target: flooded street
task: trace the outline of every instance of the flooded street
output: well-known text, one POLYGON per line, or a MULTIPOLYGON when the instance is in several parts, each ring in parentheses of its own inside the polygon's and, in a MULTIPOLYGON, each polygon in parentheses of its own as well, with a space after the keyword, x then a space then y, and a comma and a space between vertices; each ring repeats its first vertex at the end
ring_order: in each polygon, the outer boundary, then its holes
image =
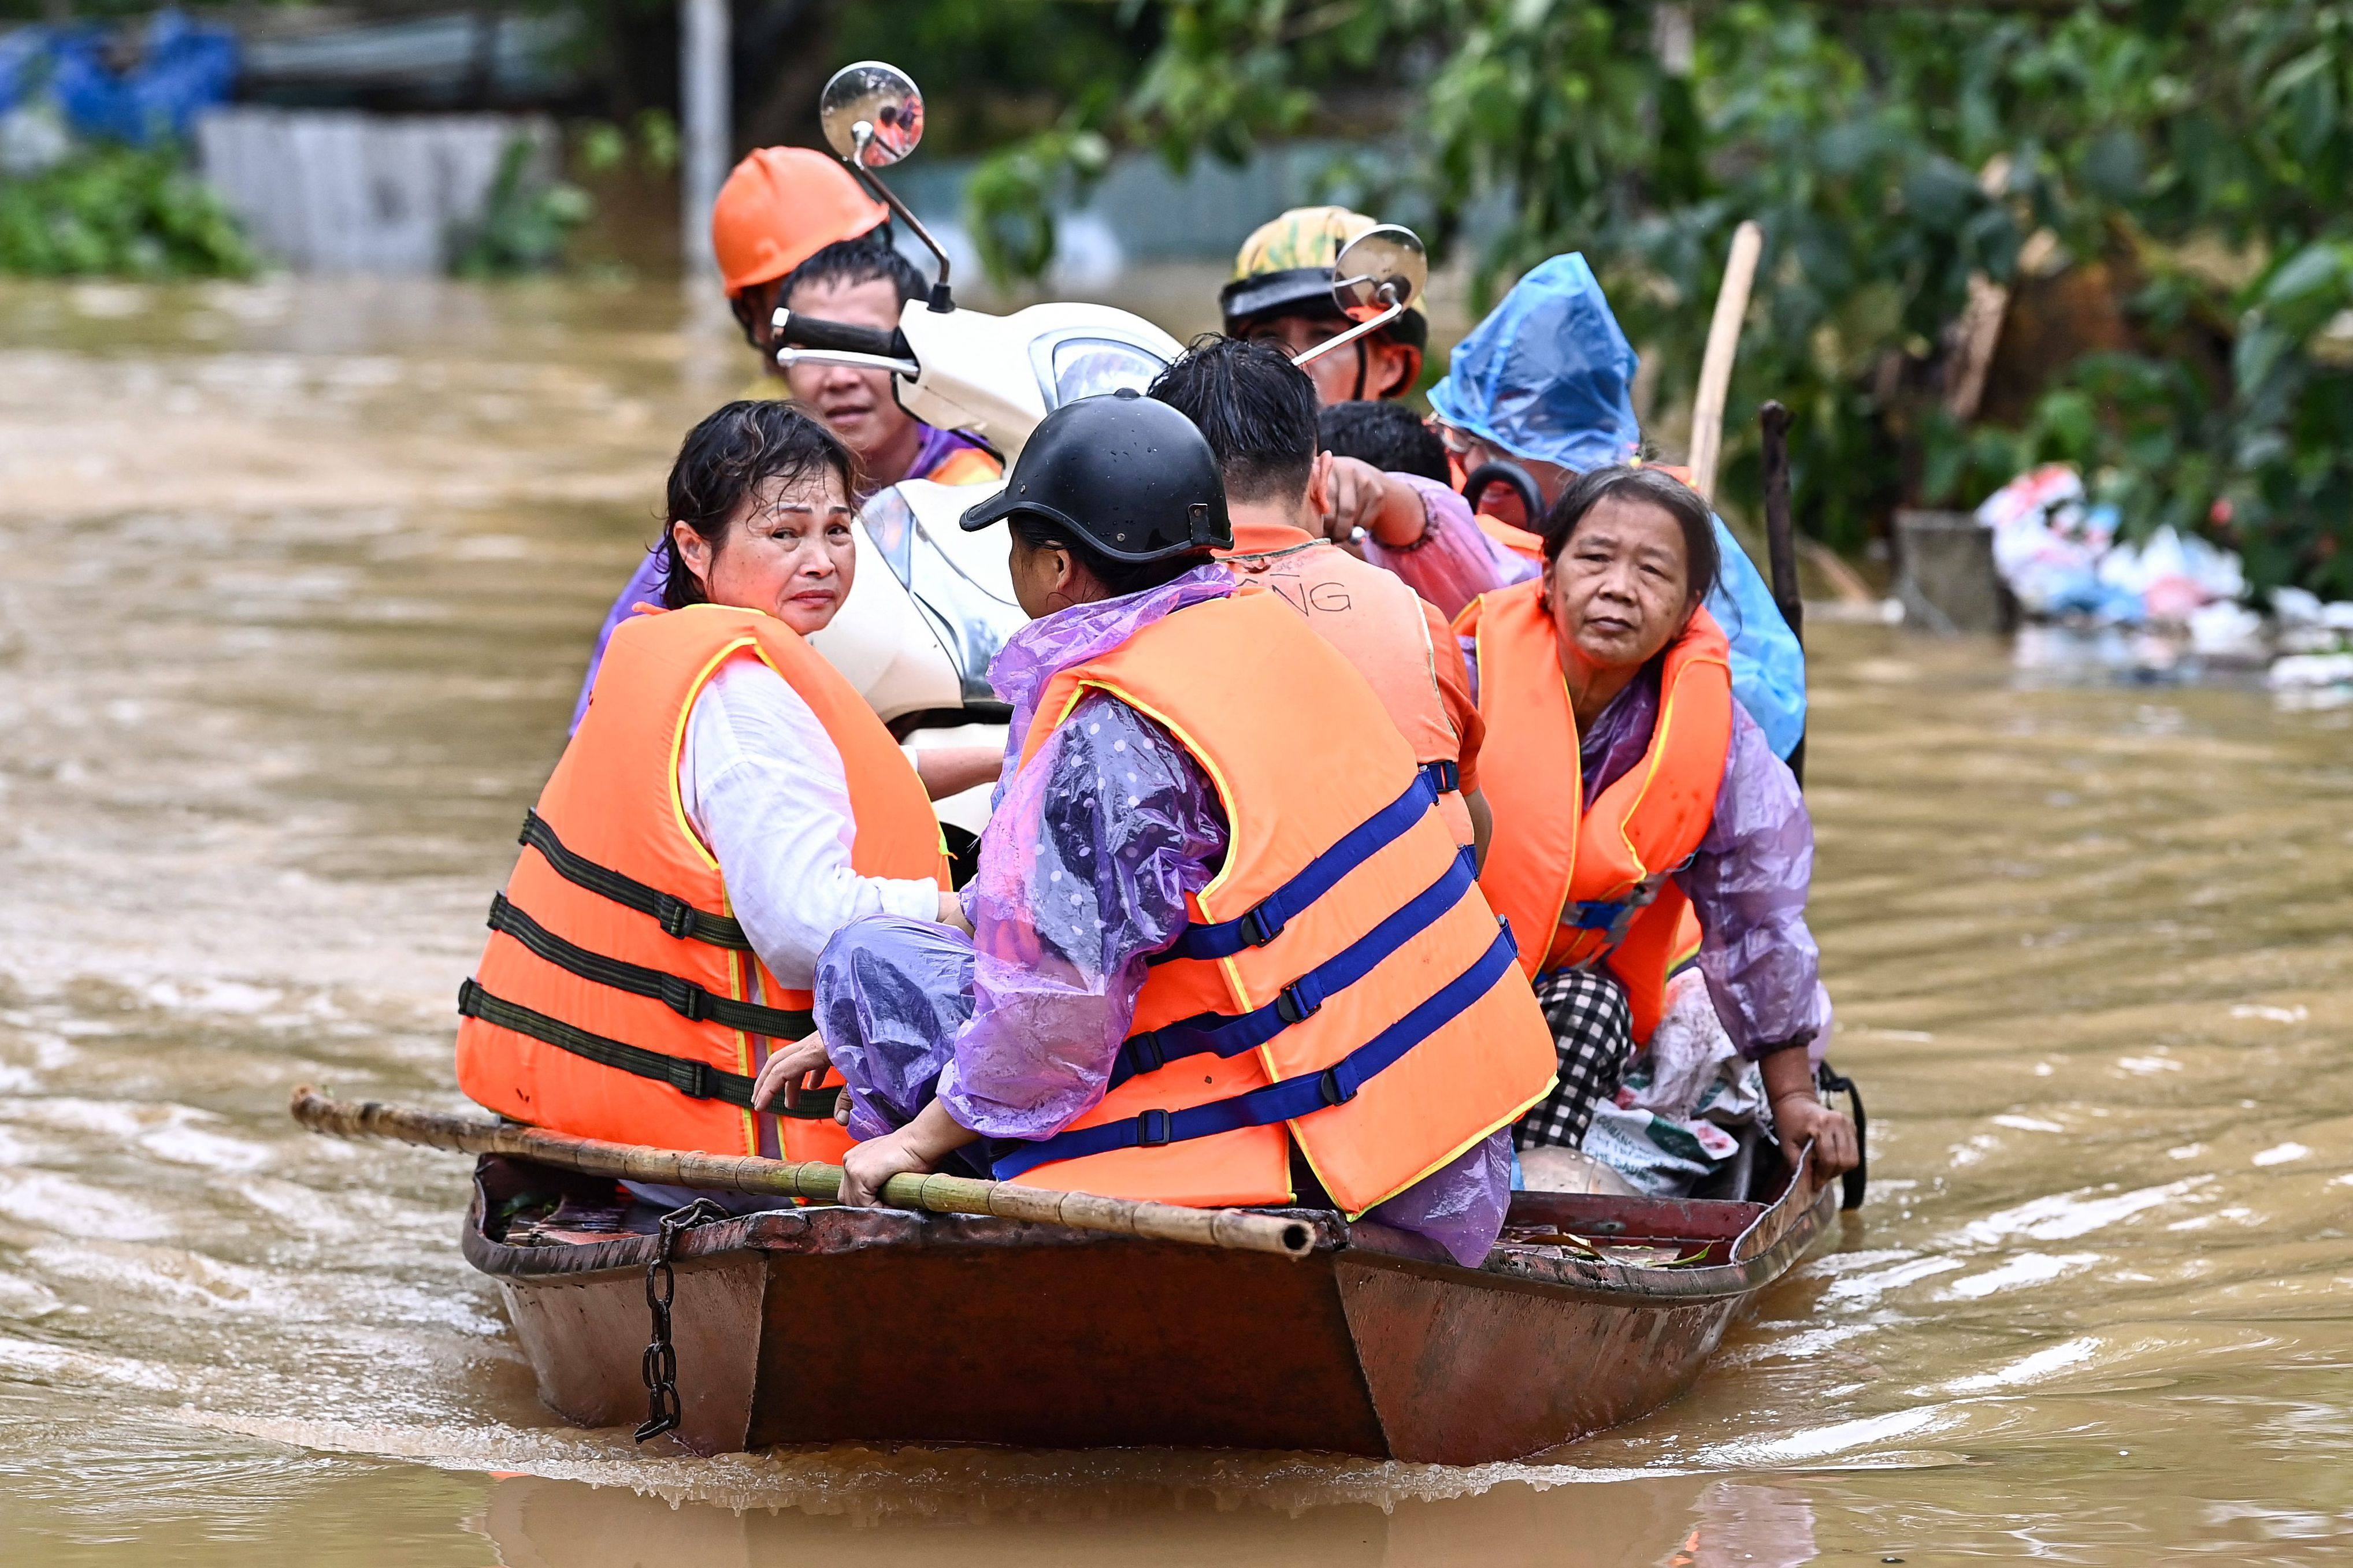
POLYGON ((1868 1092, 1874 1182, 1870 1205, 1727 1342, 1696 1392, 1643 1421, 1537 1463, 1463 1471, 1290 1456, 786 1452, 711 1460, 638 1456, 625 1431, 575 1432, 540 1407, 493 1289, 459 1257, 466 1161, 301 1133, 284 1112, 294 1084, 453 1109, 454 992, 481 950, 483 909, 514 858, 514 829, 557 754, 591 634, 653 524, 667 458, 688 425, 748 377, 749 354, 715 329, 685 333, 670 290, 284 283, 183 290, 12 286, 0 290, 0 1552, 21 1563, 934 1563, 1763 1564, 1968 1562, 2320 1563, 2353 1555, 2353 710, 2280 713, 2260 690, 2032 677, 1993 643, 1936 644, 1875 626, 1818 629, 1810 785, 1821 839, 1813 913, 1842 1028, 1833 1057, 1868 1092))

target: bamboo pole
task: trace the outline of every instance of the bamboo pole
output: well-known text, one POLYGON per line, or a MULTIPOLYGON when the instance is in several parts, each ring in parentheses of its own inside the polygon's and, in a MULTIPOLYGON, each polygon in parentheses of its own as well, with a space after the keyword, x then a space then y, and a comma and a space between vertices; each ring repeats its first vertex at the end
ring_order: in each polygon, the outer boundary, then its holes
MULTIPOLYGON (((506 1154, 590 1174, 686 1187, 797 1197, 828 1205, 839 1201, 841 1168, 818 1162, 786 1162, 620 1144, 370 1100, 342 1102, 304 1085, 292 1091, 290 1111, 295 1120, 315 1131, 343 1137, 375 1137, 461 1152, 506 1154)), ((888 1206, 934 1213, 973 1214, 1193 1245, 1303 1258, 1313 1247, 1313 1229, 1303 1221, 1231 1209, 1187 1207, 940 1174, 892 1177, 881 1195, 888 1206)))
MULTIPOLYGON (((1772 595, 1793 635, 1803 646, 1803 608, 1798 576, 1796 541, 1791 506, 1788 437, 1792 416, 1779 400, 1767 400, 1760 408, 1765 518, 1772 595)), ((1802 787, 1806 740, 1802 732, 1787 761, 1794 776, 1802 787)))
POLYGON ((1754 219, 1741 222, 1735 233, 1706 342, 1694 402, 1689 459, 1693 488, 1712 502, 1722 441, 1724 412, 1739 339, 1761 253, 1762 230, 1754 219))

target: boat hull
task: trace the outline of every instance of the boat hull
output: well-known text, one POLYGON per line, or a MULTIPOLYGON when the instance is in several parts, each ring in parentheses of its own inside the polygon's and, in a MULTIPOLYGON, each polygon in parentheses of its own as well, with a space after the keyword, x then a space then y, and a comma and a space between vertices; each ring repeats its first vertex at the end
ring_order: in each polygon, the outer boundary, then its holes
MULTIPOLYGON (((1526 1457, 1638 1417, 1688 1388, 1742 1307, 1797 1262, 1831 1222, 1833 1191, 1762 1205, 1522 1194, 1512 1218, 1590 1235, 1672 1238, 1708 1254, 1695 1268, 1630 1267, 1556 1247, 1505 1247, 1476 1270, 1380 1250, 1331 1214, 1312 1215, 1316 1246, 1305 1259, 1132 1240, 987 1218, 825 1207, 763 1213, 683 1232, 677 1251, 673 1329, 683 1446, 704 1455, 767 1445, 849 1441, 997 1444, 1054 1448, 1146 1446, 1303 1449, 1457 1465, 1526 1457)), ((525 1185, 558 1186, 579 1179, 493 1157, 484 1162, 464 1237, 469 1258, 497 1281, 547 1405, 584 1426, 629 1425, 645 1417, 648 1235, 554 1246, 507 1244, 483 1220, 525 1185)))

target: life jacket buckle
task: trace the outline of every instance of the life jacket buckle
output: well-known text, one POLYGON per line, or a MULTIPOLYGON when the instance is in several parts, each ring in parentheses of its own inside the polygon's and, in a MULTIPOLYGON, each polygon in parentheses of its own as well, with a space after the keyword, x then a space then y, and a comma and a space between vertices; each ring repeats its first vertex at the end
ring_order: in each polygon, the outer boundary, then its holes
POLYGON ((1287 1026, 1298 1024, 1320 1011, 1323 1002, 1321 997, 1311 999, 1302 991, 1299 982, 1283 988, 1274 1003, 1274 1010, 1278 1017, 1287 1026))
POLYGON ((692 905, 672 894, 659 894, 657 898, 657 921, 665 933, 675 939, 685 940, 693 929, 696 911, 692 905))
POLYGON ((1581 901, 1577 906, 1577 915, 1573 926, 1576 930, 1609 934, 1615 931, 1628 907, 1629 900, 1581 901))
POLYGON ((702 1061, 681 1058, 670 1058, 668 1070, 669 1080, 673 1088, 687 1097, 700 1100, 712 1098, 709 1080, 711 1068, 702 1061))
POLYGON ((1361 1086, 1358 1082, 1350 1081, 1344 1084, 1336 1068, 1327 1069, 1320 1075, 1318 1082, 1319 1092, 1326 1107, 1336 1107, 1346 1103, 1356 1097, 1361 1086))
POLYGON ((1142 1112, 1137 1118, 1137 1145, 1143 1147, 1155 1147, 1168 1144, 1173 1139, 1173 1119, 1170 1112, 1164 1109, 1153 1109, 1142 1112))
POLYGON ((1166 1065, 1167 1058, 1156 1031, 1145 1031, 1131 1037, 1125 1044, 1133 1076, 1140 1076, 1156 1071, 1166 1065))
POLYGON ((659 981, 660 998, 667 1006, 691 1022, 702 1022, 711 1016, 710 1005, 712 999, 708 993, 678 976, 663 974, 659 981))
POLYGON ((1279 910, 1271 910, 1269 903, 1263 903, 1246 913, 1238 923, 1240 933, 1249 945, 1260 948, 1270 943, 1281 934, 1286 925, 1286 919, 1279 910))
POLYGON ((1422 765, 1421 772, 1439 794, 1460 793, 1460 763, 1451 760, 1440 760, 1422 765))

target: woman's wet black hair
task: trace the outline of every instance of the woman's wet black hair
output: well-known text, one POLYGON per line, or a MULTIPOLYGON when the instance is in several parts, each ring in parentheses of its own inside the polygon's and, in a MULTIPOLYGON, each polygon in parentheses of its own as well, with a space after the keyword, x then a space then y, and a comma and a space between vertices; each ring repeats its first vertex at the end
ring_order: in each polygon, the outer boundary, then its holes
MULTIPOLYGON (((744 500, 770 479, 797 482, 829 468, 840 479, 845 496, 855 495, 856 462, 849 447, 812 413, 798 404, 778 400, 746 400, 727 404, 697 425, 684 439, 667 483, 666 518, 685 524, 718 552, 744 500)), ((681 558, 672 531, 667 524, 656 549, 664 573, 664 603, 672 609, 709 602, 702 586, 681 558)))
POLYGON ((1085 541, 1044 518, 1029 513, 1015 512, 1006 520, 1013 534, 1029 549, 1060 548, 1067 551, 1103 584, 1111 597, 1120 597, 1157 587, 1215 558, 1208 551, 1141 563, 1121 562, 1104 554, 1085 541))
POLYGON ((1613 496, 1651 503, 1668 512, 1679 525, 1684 541, 1690 598, 1702 599, 1715 587, 1722 566, 1713 515, 1707 502, 1689 486, 1660 468, 1622 465, 1591 470, 1574 479, 1546 515, 1540 529, 1546 564, 1556 562, 1578 526, 1598 502, 1613 496))

